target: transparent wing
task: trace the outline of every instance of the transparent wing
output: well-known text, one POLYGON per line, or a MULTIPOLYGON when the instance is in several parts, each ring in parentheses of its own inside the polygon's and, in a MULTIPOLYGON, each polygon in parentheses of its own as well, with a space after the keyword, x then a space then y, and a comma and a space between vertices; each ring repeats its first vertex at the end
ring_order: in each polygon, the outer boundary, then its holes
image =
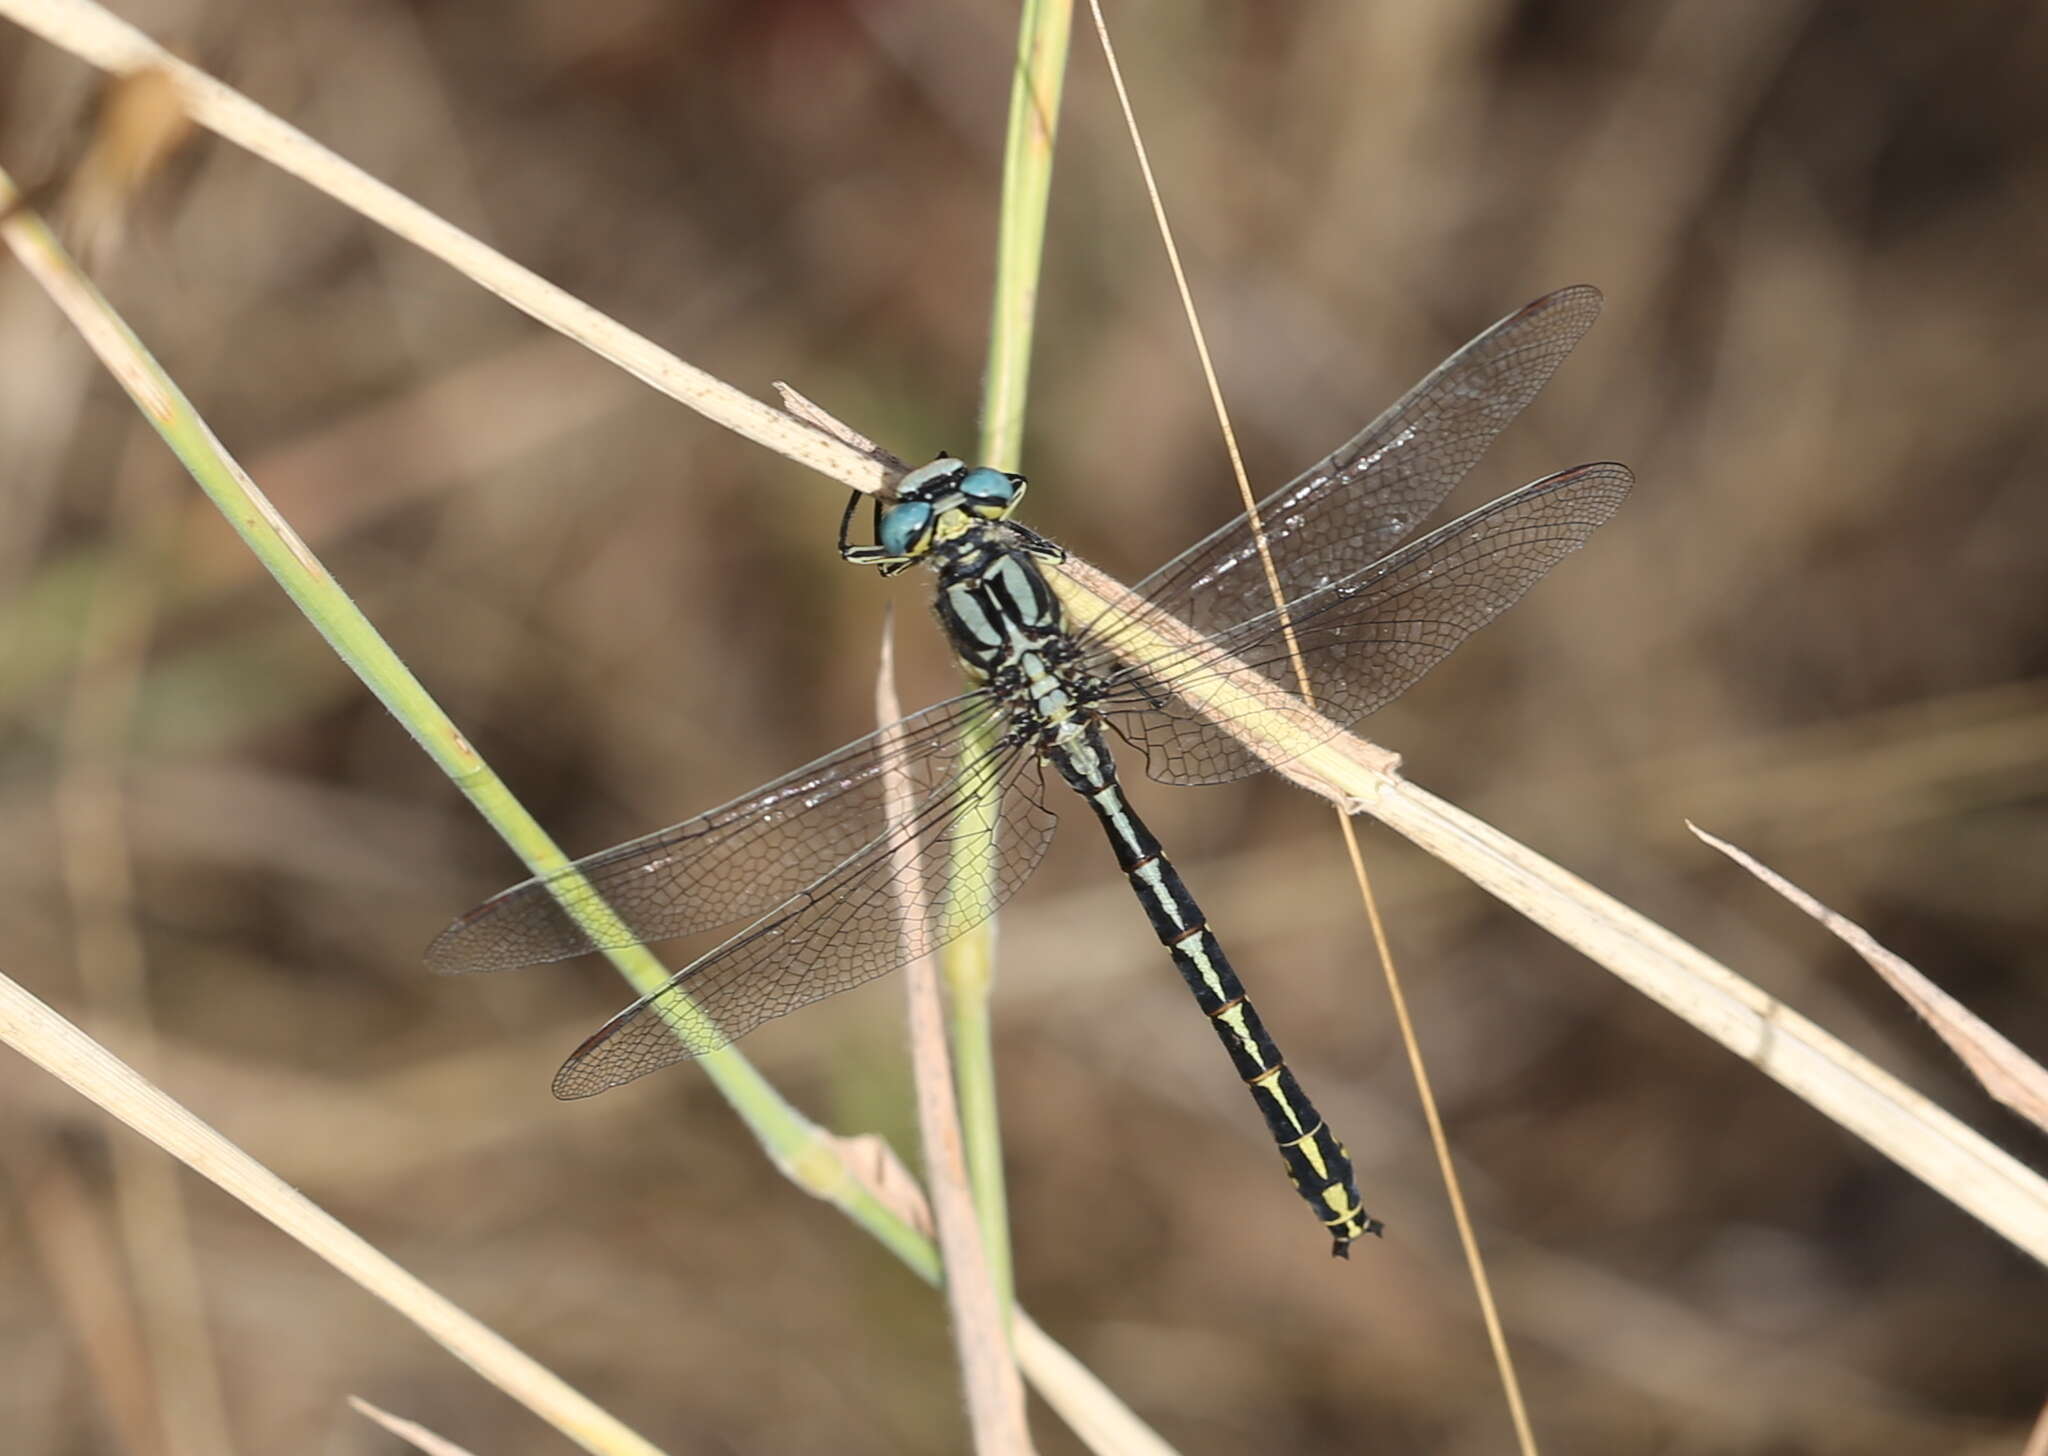
MULTIPOLYGON (((1564 556, 1576 549, 1619 507, 1634 479, 1625 465, 1605 463, 1580 466, 1525 486, 1358 570, 1292 600, 1288 610, 1326 736, 1395 699, 1469 635, 1516 601, 1564 556)), ((1112 674, 1097 707, 1127 740, 1147 753, 1149 774, 1160 781, 1190 784, 1220 782, 1267 766, 1218 722, 1262 711, 1286 712, 1297 697, 1295 669, 1279 615, 1269 607, 1220 635, 1112 674), (1222 673, 1240 666, 1254 670, 1231 679, 1252 688, 1250 697, 1223 714, 1205 713, 1195 705, 1222 673)))
MULTIPOLYGON (((1598 290, 1582 284, 1553 292, 1501 320, 1462 347, 1348 443, 1258 505, 1284 600, 1315 591, 1390 552, 1432 514, 1510 422, 1530 403, 1597 317, 1602 301, 1598 290)), ((1270 612, 1275 599, 1247 516, 1241 515, 1142 580, 1134 592, 1206 636, 1220 636, 1270 612)), ((1111 612, 1089 624, 1081 635, 1110 651, 1128 623, 1111 612)))
POLYGON ((682 1059, 704 1055, 803 1005, 869 981, 947 943, 990 916, 1030 874, 1044 853, 1057 821, 1044 804, 1039 764, 1031 745, 1019 742, 965 762, 950 782, 928 796, 880 840, 728 942, 676 973, 664 987, 620 1013, 576 1051, 555 1076, 554 1092, 565 1099, 593 1095, 682 1059))
POLYGON ((694 934, 761 915, 814 882, 883 835, 887 824, 886 788, 890 772, 900 772, 925 792, 950 781, 965 752, 970 725, 986 725, 995 709, 979 691, 935 705, 707 813, 577 861, 562 871, 509 888, 455 920, 428 948, 427 964, 440 972, 496 971, 567 958, 587 951, 694 934), (587 928, 565 904, 592 921, 587 928))

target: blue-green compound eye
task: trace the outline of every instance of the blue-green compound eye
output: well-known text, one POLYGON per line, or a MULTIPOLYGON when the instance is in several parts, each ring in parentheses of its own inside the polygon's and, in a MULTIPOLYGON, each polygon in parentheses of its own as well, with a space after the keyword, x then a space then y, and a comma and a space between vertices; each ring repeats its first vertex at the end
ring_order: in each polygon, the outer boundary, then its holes
POLYGON ((1019 489, 1018 482, 1010 476, 988 467, 978 467, 968 472, 956 488, 973 504, 1006 507, 1015 499, 1019 489))
POLYGON ((921 501, 896 503, 884 511, 877 530, 877 542, 891 555, 900 557, 912 554, 914 546, 930 531, 935 511, 930 503, 921 501))

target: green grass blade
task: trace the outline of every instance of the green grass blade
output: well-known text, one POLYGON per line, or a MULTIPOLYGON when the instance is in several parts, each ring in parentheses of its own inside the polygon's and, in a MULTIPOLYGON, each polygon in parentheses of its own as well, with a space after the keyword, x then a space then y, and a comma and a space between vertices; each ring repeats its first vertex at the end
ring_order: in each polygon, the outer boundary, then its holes
MULTIPOLYGON (((1014 471, 1020 459, 1051 176, 1072 15, 1071 0, 1026 0, 1020 25, 1005 150, 988 362, 985 374, 979 462, 1014 471)), ((1012 1302, 1014 1282, 1007 1213, 989 1001, 994 975, 995 925, 988 920, 942 949, 939 966, 948 986, 958 1092, 976 1206, 995 1284, 1006 1310, 1012 1302)), ((968 842, 959 847, 960 855, 987 854, 988 847, 968 842)), ((955 882, 980 883, 987 877, 968 873, 955 882)))

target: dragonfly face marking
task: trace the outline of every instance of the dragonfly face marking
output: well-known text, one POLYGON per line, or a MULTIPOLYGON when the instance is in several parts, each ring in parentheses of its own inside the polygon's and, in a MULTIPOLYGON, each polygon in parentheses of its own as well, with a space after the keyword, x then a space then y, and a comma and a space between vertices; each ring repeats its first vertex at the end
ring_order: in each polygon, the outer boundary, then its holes
MULTIPOLYGON (((861 496, 855 491, 842 520, 839 541, 841 555, 849 561, 877 567, 891 576, 922 560, 942 544, 970 534, 979 523, 1006 521, 1021 501, 1027 483, 1022 476, 969 465, 954 457, 944 455, 905 474, 889 504, 874 498, 874 546, 853 546, 847 536, 861 496)), ((1018 527, 1019 535, 1056 559, 1063 553, 1041 538, 1018 527)))
POLYGON ((436 970, 495 970, 752 922, 589 1037, 556 1074, 557 1095, 582 1097, 725 1045, 768 1020, 878 976, 963 934, 996 910, 1036 867, 1055 825, 1044 786, 1047 765, 1088 804, 1156 933, 1247 1087, 1293 1183, 1341 1253, 1380 1225, 1364 1211, 1347 1152, 1288 1069, 1200 908, 1125 795, 1103 732, 1107 726, 1144 754, 1152 778, 1182 785, 1225 781, 1265 767, 1217 715, 1286 712, 1305 667, 1320 723, 1333 733, 1396 697, 1611 517, 1633 480, 1620 464, 1583 465, 1522 487, 1425 536, 1408 539, 1547 380, 1598 314, 1599 294, 1580 286, 1541 298, 1478 335, 1356 436, 1262 503, 1267 553, 1246 516, 1215 530, 1132 589, 1138 605, 1069 621, 1042 573, 1065 553, 1013 519, 1025 479, 944 456, 905 475, 892 502, 874 501, 871 543, 849 540, 858 494, 841 517, 841 556, 891 576, 923 562, 938 574, 937 615, 975 687, 721 807, 503 892, 452 923, 428 951, 436 970), (1190 628, 1189 644, 1144 659, 1152 615, 1162 612, 1190 628), (1224 668, 1254 685, 1226 706, 1210 688, 1224 668))

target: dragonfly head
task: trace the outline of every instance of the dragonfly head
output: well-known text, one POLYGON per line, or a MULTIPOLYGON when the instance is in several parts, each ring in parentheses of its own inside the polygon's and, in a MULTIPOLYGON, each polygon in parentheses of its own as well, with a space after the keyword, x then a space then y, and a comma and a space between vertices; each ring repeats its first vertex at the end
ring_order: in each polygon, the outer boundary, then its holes
POLYGON ((985 467, 971 467, 956 458, 943 456, 906 474, 899 484, 894 501, 882 510, 876 529, 878 546, 893 559, 916 559, 926 554, 938 542, 960 534, 976 521, 1003 521, 1015 510, 1026 488, 1026 478, 985 467))

